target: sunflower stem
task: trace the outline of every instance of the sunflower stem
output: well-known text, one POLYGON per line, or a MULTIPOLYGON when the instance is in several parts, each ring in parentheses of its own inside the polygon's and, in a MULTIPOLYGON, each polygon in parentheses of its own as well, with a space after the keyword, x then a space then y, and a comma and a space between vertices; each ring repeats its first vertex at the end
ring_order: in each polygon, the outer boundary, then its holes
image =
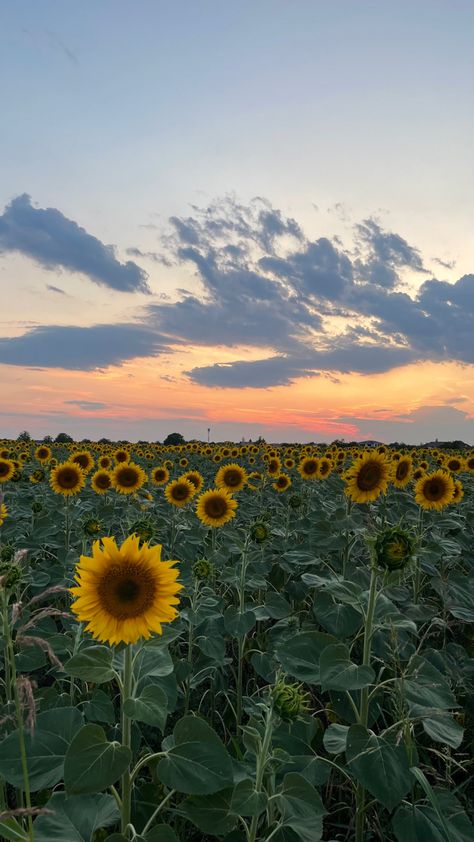
MULTIPOLYGON (((363 666, 370 666, 374 616, 377 598, 377 570, 372 566, 367 611, 365 620, 363 654, 363 666)), ((356 796, 356 823, 355 842, 364 842, 365 808, 365 788, 359 783, 357 787, 356 796)), ((369 691, 368 687, 364 687, 361 691, 361 699, 359 719, 360 724, 366 729, 368 724, 369 704, 369 691)))
POLYGON ((70 541, 70 508, 69 510, 70 501, 69 494, 65 499, 65 545, 66 553, 70 552, 69 551, 70 541))
MULTIPOLYGON (((242 718, 243 675, 243 661, 246 638, 246 634, 238 636, 238 667, 236 697, 236 726, 238 735, 240 729, 242 718)), ((242 617, 245 609, 245 587, 246 573, 248 562, 248 557, 249 535, 247 535, 245 541, 242 553, 241 564, 241 570, 239 584, 239 612, 242 617)))
MULTIPOLYGON (((121 714, 122 736, 122 745, 130 750, 131 747, 131 719, 125 714, 125 703, 127 699, 131 698, 132 692, 133 666, 133 656, 132 647, 129 643, 126 648, 124 653, 123 684, 121 695, 121 714)), ((122 775, 122 799, 121 822, 121 833, 127 837, 127 828, 130 823, 131 811, 131 774, 129 766, 122 775)))

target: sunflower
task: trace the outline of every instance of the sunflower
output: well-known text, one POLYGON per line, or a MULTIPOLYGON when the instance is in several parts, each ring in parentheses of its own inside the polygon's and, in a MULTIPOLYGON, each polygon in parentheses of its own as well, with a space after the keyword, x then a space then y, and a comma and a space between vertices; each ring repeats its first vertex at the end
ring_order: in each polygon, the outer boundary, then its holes
POLYGON ((234 517, 237 506, 237 502, 223 487, 206 491, 199 497, 197 503, 196 514, 203 524, 212 527, 220 527, 234 517))
POLYGON ((10 479, 13 475, 15 471, 15 467, 13 462, 10 459, 0 458, 0 482, 4 482, 10 479))
POLYGON ((158 466, 153 468, 151 472, 151 480, 154 485, 159 486, 167 483, 169 479, 169 471, 167 467, 163 466, 158 466))
POLYGON ((86 450, 82 451, 79 451, 72 454, 70 461, 75 463, 79 465, 86 474, 90 472, 94 465, 94 460, 90 452, 86 450))
POLYGON ((117 465, 113 470, 111 474, 112 484, 116 491, 122 494, 130 494, 136 491, 143 486, 147 478, 145 473, 140 466, 132 462, 124 462, 117 465))
POLYGON ((318 470, 318 474, 321 479, 327 478, 331 473, 333 469, 333 461, 325 457, 322 457, 319 461, 318 470))
POLYGON ((118 449, 114 451, 114 458, 117 463, 124 463, 130 461, 130 454, 127 449, 122 448, 118 448, 118 449))
POLYGON ((47 462, 51 458, 52 454, 51 449, 45 445, 41 445, 36 448, 35 453, 35 458, 39 461, 43 463, 47 462))
POLYGON ((93 543, 92 557, 81 555, 75 574, 77 586, 69 589, 76 601, 70 607, 81 622, 87 622, 86 630, 96 639, 114 645, 121 643, 134 644, 141 638, 149 639, 153 632, 162 634, 162 623, 171 621, 177 617, 176 605, 180 602, 176 595, 183 587, 177 580, 180 571, 173 568, 177 561, 161 561, 161 545, 150 548, 146 542, 140 548, 138 535, 131 535, 118 548, 114 538, 102 537, 102 549, 98 540, 93 543))
POLYGON ((108 471, 104 469, 100 469, 94 473, 91 479, 91 486, 94 491, 98 494, 105 494, 112 486, 112 479, 111 475, 108 471))
POLYGON ((244 468, 235 463, 231 463, 221 467, 216 474, 215 479, 215 483, 218 488, 222 488, 226 490, 230 493, 235 493, 241 490, 244 486, 247 480, 247 474, 244 468))
POLYGON ((398 488, 404 488, 410 481, 413 469, 413 465, 412 458, 407 455, 402 455, 394 467, 393 476, 393 484, 398 488))
POLYGON ((447 469, 453 473, 458 473, 464 470, 465 466, 465 460, 459 457, 455 456, 450 456, 452 457, 447 458, 444 464, 447 469))
POLYGON ((386 493, 391 476, 391 467, 382 454, 375 452, 365 452, 358 458, 344 476, 346 483, 345 493, 353 502, 362 503, 374 501, 382 493, 386 493))
POLYGON ((459 503, 464 496, 464 492, 463 487, 461 481, 456 479, 454 482, 454 492, 452 500, 453 503, 459 503))
POLYGON ((111 457, 105 454, 99 458, 98 463, 99 467, 103 469, 107 470, 111 467, 112 463, 112 461, 111 457))
POLYGON ((283 462, 284 466, 287 470, 290 470, 294 468, 296 463, 295 464, 295 460, 291 457, 286 457, 283 462))
POLYGON ((85 483, 85 477, 83 472, 79 465, 70 461, 66 461, 53 468, 50 475, 50 484, 53 491, 64 496, 71 496, 77 494, 83 487, 85 483))
POLYGON ((180 479, 186 479, 190 481, 195 487, 196 493, 202 489, 204 483, 204 479, 202 475, 196 470, 191 470, 187 472, 180 479))
POLYGON ((318 478, 319 472, 319 460, 313 457, 304 457, 300 462, 297 469, 301 477, 305 480, 313 480, 318 478))
POLYGON ((180 478, 173 481, 166 486, 164 493, 168 502, 172 505, 182 508, 189 502, 196 492, 196 489, 192 482, 184 478, 180 478))
POLYGON ((474 473, 474 454, 470 453, 467 457, 465 463, 466 470, 472 473, 474 473))
POLYGON ((179 461, 180 468, 181 467, 187 467, 189 463, 187 458, 185 457, 181 457, 179 461))
POLYGON ((281 468, 281 462, 278 456, 272 456, 268 461, 267 472, 270 477, 276 477, 280 474, 281 468))
POLYGON ((261 486, 263 478, 261 473, 258 471, 252 471, 248 476, 247 483, 247 487, 253 491, 258 490, 261 486))
POLYGON ((449 473, 442 470, 438 470, 430 474, 426 474, 418 480, 415 486, 415 501, 424 509, 429 509, 440 510, 450 503, 451 503, 454 497, 455 489, 454 481, 449 473))
POLYGON ((285 473, 281 473, 276 479, 273 483, 272 486, 277 492, 282 493, 284 492, 291 486, 292 482, 291 478, 285 473))
POLYGON ((0 504, 0 526, 1 526, 8 515, 8 511, 6 506, 3 502, 1 503, 0 504))
POLYGON ((419 480, 421 477, 425 475, 426 471, 420 466, 419 466, 414 469, 412 476, 412 479, 415 481, 419 480))

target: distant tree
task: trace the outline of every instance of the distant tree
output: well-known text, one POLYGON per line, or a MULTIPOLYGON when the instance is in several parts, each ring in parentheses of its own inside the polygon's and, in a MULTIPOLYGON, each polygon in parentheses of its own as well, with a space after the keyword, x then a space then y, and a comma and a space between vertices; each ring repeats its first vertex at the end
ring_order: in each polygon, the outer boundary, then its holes
POLYGON ((73 438, 69 435, 63 432, 62 432, 57 435, 55 439, 55 443, 69 443, 73 442, 73 438))
POLYGON ((184 437, 179 433, 170 433, 165 439, 163 443, 165 446, 180 445, 185 443, 184 437))
POLYGON ((53 443, 53 439, 51 435, 45 435, 42 440, 44 444, 49 444, 53 443))
POLYGON ((111 444, 110 439, 106 438, 107 437, 103 437, 98 440, 98 443, 103 444, 111 444))
POLYGON ((17 441, 21 441, 30 442, 31 440, 31 436, 29 432, 25 430, 20 433, 17 438, 17 441))

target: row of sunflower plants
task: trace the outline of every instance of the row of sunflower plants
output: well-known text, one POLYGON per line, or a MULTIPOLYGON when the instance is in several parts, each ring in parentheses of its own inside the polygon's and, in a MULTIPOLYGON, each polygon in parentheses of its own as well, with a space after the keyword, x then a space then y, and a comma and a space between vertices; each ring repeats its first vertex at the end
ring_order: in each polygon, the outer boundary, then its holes
POLYGON ((51 451, 44 462, 31 452, 22 461, 3 453, 3 462, 21 461, 20 477, 3 483, 0 568, 2 670, 0 836, 7 840, 193 842, 215 839, 227 842, 373 840, 428 842, 472 840, 473 690, 473 480, 465 457, 456 473, 432 454, 349 453, 340 458, 336 449, 276 451, 267 447, 221 456, 222 448, 153 449, 152 445, 119 458, 98 448, 75 462, 79 449, 51 451), (428 462, 412 483, 417 462, 428 462), (37 482, 29 479, 36 471, 45 473, 37 482), (454 496, 461 475, 463 495, 454 496), (107 474, 102 488, 96 476, 107 474))

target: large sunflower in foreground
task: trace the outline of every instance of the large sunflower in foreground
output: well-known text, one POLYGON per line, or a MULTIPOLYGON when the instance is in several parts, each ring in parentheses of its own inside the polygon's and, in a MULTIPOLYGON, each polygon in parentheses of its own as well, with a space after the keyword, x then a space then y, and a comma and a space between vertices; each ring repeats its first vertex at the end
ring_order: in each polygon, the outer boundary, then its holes
POLYGON ((201 522, 210 527, 219 527, 223 525, 234 517, 237 506, 237 501, 223 488, 208 490, 198 497, 196 513, 201 522))
POLYGON ((116 491, 122 494, 130 494, 138 490, 145 482, 147 478, 143 469, 138 465, 132 462, 124 462, 118 464, 111 473, 111 478, 112 484, 116 491))
POLYGON ((8 480, 12 477, 15 472, 15 467, 13 462, 9 459, 1 458, 0 461, 0 483, 8 480))
POLYGON ((215 483, 218 488, 223 488, 231 493, 235 493, 241 490, 244 486, 247 480, 247 474, 245 469, 236 463, 233 463, 222 466, 217 472, 215 478, 215 483))
POLYGON ((91 486, 94 491, 99 494, 104 494, 111 488, 112 484, 112 478, 110 472, 104 469, 100 469, 94 473, 91 479, 91 486))
POLYGON ((346 481, 345 493, 353 502, 362 503, 374 501, 382 493, 386 493, 391 476, 391 468, 384 455, 377 452, 368 452, 361 455, 346 473, 344 477, 346 481))
POLYGON ((455 493, 455 484, 451 475, 443 470, 438 470, 430 474, 426 474, 418 480, 415 486, 415 500, 423 509, 434 510, 440 510, 453 501, 455 493))
POLYGON ((86 474, 90 472, 94 466, 94 460, 91 454, 88 450, 78 451, 72 454, 69 460, 79 465, 86 474))
POLYGON ((81 556, 77 566, 75 578, 78 584, 69 590, 76 599, 71 608, 80 621, 87 623, 86 629, 94 638, 112 645, 121 643, 134 644, 141 638, 149 639, 153 632, 162 633, 161 623, 173 621, 177 615, 176 605, 180 602, 176 595, 184 587, 176 580, 180 572, 173 568, 177 561, 161 561, 161 545, 150 548, 146 542, 140 548, 138 535, 132 535, 118 548, 114 538, 102 537, 102 549, 98 540, 93 543, 92 557, 81 556))
POLYGON ((83 487, 85 483, 85 477, 83 472, 79 465, 70 461, 66 461, 53 468, 50 475, 50 484, 53 491, 64 496, 72 496, 78 493, 83 487))
POLYGON ((180 478, 171 482, 165 487, 164 494, 168 502, 172 505, 182 508, 186 505, 196 492, 196 489, 192 482, 184 478, 180 478))

